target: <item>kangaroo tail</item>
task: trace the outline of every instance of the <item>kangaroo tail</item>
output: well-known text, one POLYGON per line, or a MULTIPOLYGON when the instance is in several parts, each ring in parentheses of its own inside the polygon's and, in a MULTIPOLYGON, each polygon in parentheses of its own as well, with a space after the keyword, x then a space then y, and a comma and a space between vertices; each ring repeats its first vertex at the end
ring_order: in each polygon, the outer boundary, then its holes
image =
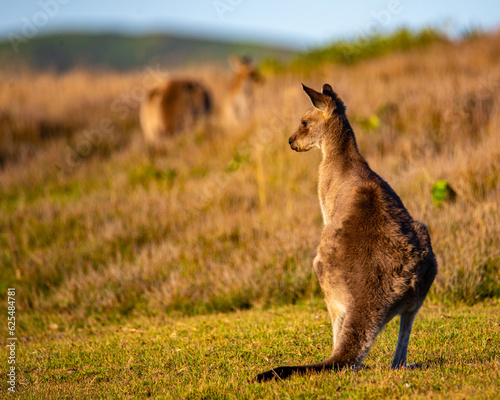
POLYGON ((254 381, 257 382, 263 382, 268 381, 274 379, 284 379, 294 374, 304 374, 312 372, 318 372, 335 369, 335 370, 343 368, 350 365, 350 364, 343 362, 335 362, 333 357, 331 357, 321 362, 306 365, 296 366, 284 366, 275 368, 263 373, 257 375, 254 381))

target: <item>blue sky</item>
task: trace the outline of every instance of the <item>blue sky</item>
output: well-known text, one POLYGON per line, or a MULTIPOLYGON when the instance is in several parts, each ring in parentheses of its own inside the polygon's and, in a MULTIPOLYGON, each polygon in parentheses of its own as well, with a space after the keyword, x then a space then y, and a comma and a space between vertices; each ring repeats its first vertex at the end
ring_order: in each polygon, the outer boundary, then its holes
POLYGON ((290 0, 286 1, 266 0, 152 0, 133 1, 129 0, 0 0, 0 39, 6 39, 11 35, 31 35, 66 30, 114 31, 131 34, 162 31, 209 37, 277 43, 302 48, 321 44, 335 39, 366 35, 376 29, 390 31, 402 26, 417 28, 432 26, 444 28, 453 34, 470 27, 492 30, 500 27, 500 0, 477 0, 473 1, 457 0, 371 0, 345 1, 325 0, 290 0))

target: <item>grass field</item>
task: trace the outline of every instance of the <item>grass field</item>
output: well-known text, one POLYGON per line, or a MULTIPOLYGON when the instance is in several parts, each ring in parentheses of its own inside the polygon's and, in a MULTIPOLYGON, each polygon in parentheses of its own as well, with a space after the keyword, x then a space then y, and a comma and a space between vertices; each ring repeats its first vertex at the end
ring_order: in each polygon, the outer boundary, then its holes
MULTIPOLYGON (((255 118, 233 127, 215 116, 208 124, 168 141, 153 156, 147 152, 138 127, 138 104, 147 89, 167 76, 156 64, 135 73, 75 70, 65 74, 0 71, 0 293, 7 328, 7 288, 16 287, 16 333, 20 339, 18 350, 18 390, 27 398, 62 397, 123 397, 222 398, 306 398, 336 395, 340 397, 416 397, 497 398, 499 393, 500 201, 500 137, 499 133, 500 42, 498 33, 455 42, 441 42, 358 62, 354 65, 325 64, 306 73, 268 73, 257 91, 255 118), (311 264, 323 224, 316 193, 319 152, 300 154, 290 151, 287 140, 310 105, 299 83, 319 89, 326 81, 343 97, 361 149, 373 169, 391 184, 414 217, 428 225, 440 269, 412 337, 409 358, 425 365, 420 371, 391 372, 388 368, 396 337, 396 324, 391 324, 378 340, 362 371, 300 378, 259 386, 246 383, 254 374, 275 365, 321 359, 329 352, 332 336, 311 264), (435 206, 431 190, 437 180, 447 180, 457 197, 435 206)), ((227 72, 215 66, 181 71, 208 84, 220 104, 227 81, 227 72)), ((0 344, 5 345, 6 330, 1 329, 0 344)))
POLYGON ((498 334, 500 327, 500 303, 490 302, 470 307, 427 306, 417 320, 409 352, 409 361, 422 364, 419 370, 391 371, 389 367, 396 343, 398 325, 392 322, 380 336, 361 370, 323 373, 304 377, 295 377, 283 382, 257 384, 249 382, 258 373, 278 364, 292 364, 321 360, 331 349, 331 331, 328 314, 322 302, 316 300, 296 305, 195 317, 173 318, 164 315, 150 318, 140 317, 115 325, 102 324, 94 320, 79 328, 70 325, 62 326, 33 338, 20 346, 22 363, 19 386, 24 398, 112 398, 221 399, 351 398, 355 399, 378 398, 459 398, 496 399, 500 394, 500 340, 498 334))

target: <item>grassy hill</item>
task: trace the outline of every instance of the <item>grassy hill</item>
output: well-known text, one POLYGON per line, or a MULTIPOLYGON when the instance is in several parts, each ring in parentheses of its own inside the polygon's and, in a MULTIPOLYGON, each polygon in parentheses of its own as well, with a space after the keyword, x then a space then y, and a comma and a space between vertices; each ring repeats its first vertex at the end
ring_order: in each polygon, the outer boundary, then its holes
POLYGON ((228 55, 234 53, 242 55, 250 55, 257 60, 269 57, 286 58, 293 52, 289 50, 260 45, 191 38, 160 34, 134 37, 114 34, 56 34, 36 37, 24 43, 18 45, 19 50, 17 54, 9 41, 0 42, 0 61, 3 65, 12 67, 27 66, 36 70, 44 70, 51 69, 62 72, 76 67, 87 68, 103 68, 121 71, 138 69, 149 64, 161 64, 163 68, 176 67, 187 64, 214 63, 225 63, 228 55))

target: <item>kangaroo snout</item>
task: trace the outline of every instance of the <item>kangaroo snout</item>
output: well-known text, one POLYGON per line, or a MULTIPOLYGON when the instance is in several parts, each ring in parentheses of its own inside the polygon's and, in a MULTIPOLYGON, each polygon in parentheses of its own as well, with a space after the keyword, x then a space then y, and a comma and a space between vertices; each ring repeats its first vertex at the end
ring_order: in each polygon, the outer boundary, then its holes
POLYGON ((292 150, 297 151, 299 151, 299 149, 297 145, 296 137, 296 133, 295 133, 291 135, 288 141, 289 144, 292 150))

